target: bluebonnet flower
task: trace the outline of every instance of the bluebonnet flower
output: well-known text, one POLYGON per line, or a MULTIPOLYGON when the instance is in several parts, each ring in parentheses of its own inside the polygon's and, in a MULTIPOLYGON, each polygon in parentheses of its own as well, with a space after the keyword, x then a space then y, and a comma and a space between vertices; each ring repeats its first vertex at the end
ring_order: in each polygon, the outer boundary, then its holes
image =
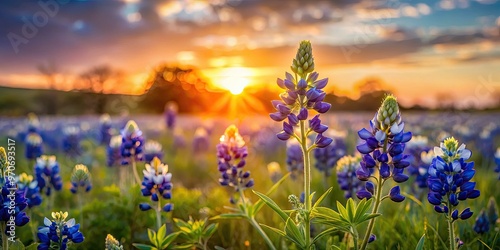
POLYGON ((68 212, 64 212, 52 212, 52 216, 53 220, 47 219, 49 218, 44 218, 44 226, 39 227, 37 235, 39 239, 40 243, 37 248, 39 250, 44 250, 55 249, 64 250, 68 249, 68 244, 73 243, 80 243, 84 241, 84 235, 79 231, 80 227, 80 224, 75 224, 75 219, 69 219, 67 222, 66 219, 68 216, 68 212))
POLYGON ((28 160, 34 160, 42 155, 42 139, 40 135, 38 133, 34 132, 30 132, 26 137, 26 141, 25 142, 26 144, 25 155, 28 160))
POLYGON ((152 161, 154 157, 158 157, 160 160, 160 162, 163 158, 164 153, 163 153, 162 149, 162 145, 156 141, 150 140, 149 140, 145 143, 144 150, 144 158, 146 162, 150 162, 152 161))
MULTIPOLYGON (((300 122, 307 120, 309 116, 309 110, 313 109, 321 114, 327 112, 332 105, 323 101, 326 95, 323 89, 327 84, 328 78, 318 80, 319 74, 314 72, 314 59, 312 55, 312 49, 309 41, 303 41, 300 45, 296 57, 293 61, 291 68, 296 77, 287 72, 284 79, 277 79, 278 86, 286 92, 280 93, 281 100, 271 101, 277 112, 270 114, 270 118, 278 122, 283 122, 283 130, 276 136, 281 140, 287 140, 291 137, 296 137, 294 128, 298 126, 300 122), (297 76, 301 77, 296 79, 297 76)), ((317 134, 314 144, 318 148, 323 148, 329 145, 333 140, 323 135, 328 128, 326 125, 322 124, 318 114, 309 120, 309 129, 317 134)))
POLYGON ((170 102, 168 102, 165 106, 165 117, 166 127, 170 130, 174 129, 177 114, 178 110, 178 104, 172 101, 170 102))
POLYGON ((473 227, 473 229, 476 233, 480 234, 484 234, 488 232, 490 229, 490 222, 488 217, 485 211, 483 210, 482 210, 477 218, 473 227))
POLYGON ((350 198, 354 196, 358 190, 360 190, 363 182, 356 178, 356 170, 360 164, 361 158, 360 156, 344 156, 338 160, 337 165, 336 163, 337 180, 341 190, 344 190, 344 194, 345 198, 350 198))
POLYGON ((195 155, 206 153, 209 149, 210 144, 208 134, 206 129, 202 127, 196 129, 193 139, 192 143, 193 147, 193 151, 195 155))
POLYGON ((281 168, 278 162, 272 162, 267 165, 268 173, 270 177, 274 184, 275 183, 282 177, 282 175, 281 168))
POLYGON ((40 189, 40 192, 44 192, 49 197, 53 188, 57 191, 62 189, 62 180, 60 174, 60 168, 55 156, 47 156, 43 155, 36 160, 35 168, 35 172, 36 180, 40 189))
MULTIPOLYGON (((408 167, 408 171, 411 176, 415 176, 415 183, 418 188, 427 188, 427 181, 428 175, 427 171, 430 164, 432 160, 433 152, 428 145, 428 138, 423 136, 414 136, 406 145, 405 151, 408 155, 408 161, 410 162, 410 166, 408 167)), ((417 189, 413 191, 418 192, 417 189)))
POLYGON ((369 238, 368 243, 374 242, 376 239, 376 235, 375 234, 371 234, 369 238))
POLYGON ((471 151, 465 148, 465 143, 459 147, 458 141, 452 137, 444 140, 439 147, 434 147, 434 152, 435 156, 429 169, 429 173, 428 184, 429 188, 428 201, 433 205, 436 212, 441 213, 448 213, 453 221, 459 218, 463 220, 470 218, 473 214, 468 207, 459 214, 457 209, 453 210, 462 200, 478 198, 480 194, 479 190, 474 189, 477 183, 469 181, 475 176, 474 162, 466 162, 471 156, 471 151))
POLYGON ((99 141, 101 145, 109 145, 112 135, 111 131, 112 129, 110 116, 108 114, 104 114, 100 117, 99 124, 99 141))
MULTIPOLYGON (((236 192, 241 192, 247 188, 251 188, 254 184, 254 180, 250 178, 250 172, 242 170, 246 163, 245 158, 247 157, 248 153, 247 147, 237 128, 233 124, 225 130, 225 134, 221 136, 220 143, 216 146, 218 162, 218 170, 221 175, 218 182, 223 186, 233 186, 236 192)), ((230 201, 234 201, 232 197, 230 201)))
POLYGON ((28 207, 31 208, 37 206, 39 206, 42 202, 42 198, 40 192, 40 188, 38 187, 38 183, 32 176, 25 173, 22 173, 18 178, 17 186, 19 191, 23 192, 24 196, 27 200, 28 207))
POLYGON ((112 167, 112 166, 116 166, 121 164, 121 152, 122 136, 120 135, 116 135, 111 138, 111 139, 106 149, 107 162, 107 166, 112 167))
POLYGON ((66 127, 63 131, 64 136, 63 141, 63 150, 65 154, 71 157, 76 157, 81 155, 82 153, 82 149, 80 144, 81 138, 80 132, 80 128, 79 128, 75 126, 68 126, 70 127, 66 127))
MULTIPOLYGON (((162 208, 160 199, 162 198, 168 201, 171 199, 172 191, 173 186, 171 181, 172 175, 171 173, 168 173, 168 165, 162 164, 160 160, 156 156, 151 163, 145 165, 146 170, 143 170, 144 176, 142 183, 141 191, 143 196, 150 196, 151 200, 152 201, 157 203, 155 210, 160 211, 161 208, 166 212, 170 212, 173 208, 173 203, 168 203, 162 208)), ((153 207, 148 203, 142 203, 138 207, 143 211, 147 211, 153 207)))
POLYGON ((490 223, 490 227, 495 229, 495 225, 498 223, 500 223, 499 218, 499 214, 495 199, 494 197, 490 197, 487 208, 488 219, 490 223))
MULTIPOLYGON (((23 226, 28 223, 30 219, 24 211, 27 208, 28 204, 27 200, 24 195, 24 192, 18 189, 16 191, 16 182, 11 182, 8 178, 2 179, 2 184, 0 202, 0 222, 5 223, 9 222, 11 217, 14 217, 15 226, 23 226), (11 190, 15 190, 13 195, 12 197, 11 190), (11 203, 14 202, 14 204, 11 203)), ((7 232, 11 229, 6 229, 7 232)))
POLYGON ((118 240, 117 240, 110 234, 108 234, 105 240, 105 250, 123 250, 123 247, 118 240))
POLYGON ((299 143, 295 141, 288 141, 287 143, 286 154, 286 163, 287 169, 291 174, 292 179, 296 179, 298 176, 303 174, 304 168, 304 159, 301 147, 299 143))
POLYGON ((139 128, 136 122, 132 120, 129 120, 122 131, 121 130, 122 142, 121 146, 122 165, 129 165, 133 161, 143 161, 143 154, 144 140, 142 131, 139 128))
MULTIPOLYGON (((498 148, 497 149, 495 155, 495 163, 496 165, 495 172, 500 173, 500 147, 498 148)), ((498 178, 500 181, 500 176, 498 178)))
POLYGON ((173 139, 173 148, 175 149, 182 148, 186 147, 186 140, 181 129, 176 129, 174 130, 173 139))
POLYGON ((81 164, 77 164, 74 169, 71 176, 71 185, 70 191, 73 193, 77 193, 80 187, 81 189, 82 187, 85 192, 89 192, 92 188, 92 180, 91 175, 88 169, 85 165, 81 164))
MULTIPOLYGON (((378 171, 378 177, 380 184, 384 180, 391 178, 398 183, 405 182, 409 177, 403 173, 404 169, 410 165, 407 155, 403 154, 405 148, 405 144, 412 138, 411 132, 404 132, 404 122, 402 122, 398 104, 396 98, 391 95, 387 95, 378 111, 370 122, 371 131, 364 128, 358 132, 359 137, 363 140, 362 144, 358 145, 357 149, 362 155, 362 159, 360 166, 356 172, 358 179, 365 181, 372 177, 372 172, 375 167, 378 171)), ((398 185, 391 189, 390 197, 392 201, 399 202, 405 199, 399 194, 400 190, 398 185)), ((358 192, 358 197, 362 197, 369 194, 363 189, 358 192)), ((381 191, 381 187, 375 187, 381 191)))
POLYGON ((32 113, 29 113, 28 116, 28 124, 27 129, 28 133, 39 133, 40 127, 40 123, 38 118, 36 114, 32 113))
POLYGON ((314 149, 314 156, 316 160, 315 167, 319 170, 324 173, 327 177, 331 175, 331 171, 335 166, 339 159, 346 155, 347 149, 345 142, 345 134, 338 132, 333 132, 330 130, 332 140, 333 140, 331 144, 324 148, 318 148, 314 149))

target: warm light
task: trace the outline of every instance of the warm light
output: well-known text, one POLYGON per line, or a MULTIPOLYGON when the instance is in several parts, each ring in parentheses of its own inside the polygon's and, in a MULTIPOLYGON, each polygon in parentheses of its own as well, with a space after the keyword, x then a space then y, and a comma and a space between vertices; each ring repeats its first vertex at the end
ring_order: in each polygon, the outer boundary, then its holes
POLYGON ((221 87, 230 91, 233 95, 237 95, 243 92, 246 86, 250 83, 253 73, 251 69, 243 67, 232 67, 226 68, 221 69, 217 72, 211 77, 215 84, 221 87))

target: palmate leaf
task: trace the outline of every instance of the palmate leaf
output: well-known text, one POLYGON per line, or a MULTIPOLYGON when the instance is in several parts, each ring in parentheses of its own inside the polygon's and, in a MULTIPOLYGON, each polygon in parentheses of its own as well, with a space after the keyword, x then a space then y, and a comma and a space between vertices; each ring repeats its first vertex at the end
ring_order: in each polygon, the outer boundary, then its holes
POLYGON ((253 191, 256 195, 260 197, 262 201, 277 213, 281 218, 285 223, 289 217, 272 199, 265 195, 256 191, 253 191))
POLYGON ((316 207, 312 212, 312 216, 315 217, 315 222, 333 227, 343 231, 349 231, 349 224, 346 220, 342 219, 341 215, 337 212, 329 208, 323 207, 316 207))

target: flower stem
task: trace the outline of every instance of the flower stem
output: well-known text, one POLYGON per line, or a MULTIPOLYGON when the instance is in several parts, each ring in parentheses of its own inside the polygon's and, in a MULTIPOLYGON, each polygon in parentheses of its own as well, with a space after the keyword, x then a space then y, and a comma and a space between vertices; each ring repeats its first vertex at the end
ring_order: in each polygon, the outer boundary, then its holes
POLYGON ((83 227, 84 223, 83 222, 83 209, 81 193, 78 193, 77 196, 78 204, 80 212, 80 224, 81 226, 79 227, 83 227))
POLYGON ((448 201, 448 206, 449 210, 448 215, 448 226, 449 234, 450 250, 455 250, 455 237, 453 224, 452 213, 453 210, 451 209, 452 207, 450 203, 448 201))
MULTIPOLYGON (((382 201, 381 196, 382 191, 382 187, 383 183, 380 175, 377 179, 376 193, 376 197, 375 204, 372 211, 372 214, 376 214, 382 201)), ((376 216, 369 221, 369 224, 360 248, 361 250, 365 250, 367 246, 371 233, 374 227, 376 216)))
POLYGON ((6 223, 4 222, 1 223, 2 237, 2 249, 4 250, 8 250, 8 241, 6 233, 5 234, 6 228, 6 223))
POLYGON ((35 207, 32 208, 28 208, 28 212, 30 219, 30 229, 32 233, 33 241, 36 242, 37 242, 36 230, 36 226, 34 221, 32 209, 35 207))
POLYGON ((304 189, 305 199, 304 197, 305 208, 307 215, 304 219, 305 229, 305 238, 306 246, 310 249, 310 223, 309 214, 311 211, 310 193, 311 193, 310 187, 311 183, 311 177, 310 160, 309 153, 307 145, 307 139, 305 126, 305 122, 302 120, 300 121, 301 139, 301 148, 303 153, 304 167, 304 189))
POLYGON ((135 179, 136 180, 136 184, 141 185, 141 181, 139 175, 137 171, 137 168, 135 159, 135 155, 132 155, 131 160, 132 165, 135 179))
POLYGON ((157 202, 157 208, 155 209, 156 211, 157 227, 158 231, 160 229, 162 225, 161 218, 161 212, 162 208, 161 206, 161 202, 159 199, 157 202))

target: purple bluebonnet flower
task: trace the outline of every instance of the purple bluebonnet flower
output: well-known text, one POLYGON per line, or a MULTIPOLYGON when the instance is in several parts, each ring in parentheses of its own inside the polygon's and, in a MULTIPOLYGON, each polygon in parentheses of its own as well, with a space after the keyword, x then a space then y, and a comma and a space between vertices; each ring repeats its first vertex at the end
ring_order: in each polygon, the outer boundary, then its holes
MULTIPOLYGON (((495 171, 496 173, 500 173, 500 147, 498 148, 497 149, 495 155, 495 162, 496 166, 495 171)), ((498 178, 500 181, 500 176, 498 178)))
POLYGON ((25 155, 28 160, 34 160, 42 155, 43 152, 42 147, 42 139, 40 135, 38 133, 34 132, 30 132, 26 137, 25 143, 26 143, 25 155))
POLYGON ((116 135, 111 138, 111 139, 106 149, 107 162, 107 166, 111 167, 113 166, 117 166, 121 164, 121 152, 122 136, 120 135, 116 135))
POLYGON ((99 141, 101 145, 109 145, 112 135, 112 129, 110 116, 108 114, 104 114, 100 117, 99 124, 99 141))
POLYGON ((174 130, 173 139, 173 145, 174 149, 183 148, 187 146, 186 140, 181 129, 176 129, 174 130))
POLYGON ((286 162, 287 170, 292 173, 291 174, 292 179, 296 179, 298 176, 303 174, 304 168, 304 163, 303 159, 304 159, 302 151, 300 144, 295 141, 288 141, 287 143, 286 156, 286 162))
MULTIPOLYGON (((309 110, 314 110, 320 114, 325 113, 330 109, 331 105, 323 101, 326 95, 323 89, 327 84, 328 78, 318 80, 319 74, 314 72, 314 59, 312 55, 312 49, 309 41, 303 41, 300 45, 297 55, 292 64, 291 69, 295 73, 295 77, 286 71, 285 79, 277 79, 277 85, 285 91, 280 95, 281 100, 274 100, 272 103, 277 112, 270 114, 270 118, 278 122, 283 122, 283 130, 276 136, 281 140, 287 140, 295 135, 295 129, 300 123, 308 119, 309 115, 309 110)), ((333 140, 323 135, 328 128, 326 125, 322 124, 318 114, 308 121, 309 129, 317 134, 316 138, 314 142, 317 148, 323 148, 329 145, 333 140)))
POLYGON ((338 132, 330 132, 332 135, 332 140, 333 140, 331 144, 324 148, 318 148, 314 149, 314 156, 316 160, 315 167, 320 171, 324 173, 327 177, 331 175, 331 171, 336 165, 338 160, 346 155, 347 149, 345 142, 345 134, 338 132))
POLYGON ((145 143, 144 150, 144 157, 146 162, 150 162, 152 161, 154 157, 158 157, 160 160, 160 162, 163 158, 164 153, 163 153, 162 149, 162 145, 156 141, 150 140, 149 140, 145 143))
POLYGON ((136 122, 132 120, 127 122, 124 128, 121 132, 122 139, 121 150, 122 161, 122 165, 129 165, 132 159, 136 161, 143 161, 143 154, 144 140, 142 131, 139 128, 136 122))
POLYGON ((490 222, 488 217, 485 211, 483 210, 482 210, 476 219, 473 229, 476 233, 480 234, 484 234, 488 232, 490 229, 490 222))
POLYGON ((487 211, 488 219, 490 223, 490 228, 495 228, 496 224, 499 223, 500 223, 499 216, 498 207, 497 209, 496 201, 494 197, 490 197, 487 208, 487 211))
POLYGON ((428 184, 429 188, 428 201, 433 205, 436 212, 441 213, 449 213, 453 221, 459 218, 463 220, 470 218, 473 214, 468 207, 459 214, 457 209, 453 210, 459 203, 459 201, 463 201, 467 199, 473 199, 479 197, 480 193, 475 187, 476 183, 471 181, 475 173, 474 162, 466 162, 471 156, 471 151, 465 148, 465 144, 460 145, 455 138, 451 137, 444 140, 439 147, 434 147, 434 152, 435 156, 429 169, 429 173, 428 184))
POLYGON ((36 180, 40 189, 40 192, 44 192, 49 197, 53 188, 57 191, 62 189, 62 180, 60 175, 60 171, 59 164, 56 160, 56 156, 46 156, 44 155, 36 159, 35 172, 36 180))
POLYGON ((28 223, 30 219, 23 210, 27 209, 28 203, 23 191, 16 189, 16 183, 9 180, 9 178, 2 178, 2 184, 0 202, 0 222, 5 223, 9 222, 11 217, 14 217, 15 226, 23 226, 28 223), (11 194, 11 190, 14 190, 14 195, 11 194))
POLYGON ((206 129, 202 127, 196 129, 193 139, 192 146, 193 144, 193 151, 195 155, 202 154, 208 152, 210 144, 208 133, 206 129))
POLYGON ((375 234, 371 234, 369 238, 368 243, 374 242, 376 239, 376 235, 375 234))
POLYGON ((66 127, 63 131, 64 136, 63 141, 63 150, 65 154, 71 157, 76 157, 81 155, 82 153, 82 149, 80 144, 81 138, 80 132, 80 128, 79 128, 75 126, 68 126, 70 127, 66 127))
MULTIPOLYGON (((395 182, 400 183, 405 182, 409 177, 403 173, 404 169, 409 166, 408 156, 403 153, 406 144, 412 137, 412 132, 404 132, 404 122, 402 122, 398 104, 396 98, 391 95, 387 95, 378 111, 370 122, 371 131, 364 128, 358 132, 359 137, 364 141, 356 149, 362 154, 362 159, 360 166, 356 172, 358 179, 365 181, 372 177, 372 169, 378 169, 378 178, 385 180, 392 178, 395 182)), ((400 187, 396 186, 391 189, 389 198, 396 202, 400 202, 405 199, 400 194, 400 187)), ((360 190, 361 196, 367 195, 366 190, 360 190)), ((380 186, 376 190, 382 190, 380 186)))
MULTIPOLYGON (((223 186, 229 186, 234 187, 235 191, 239 192, 254 186, 254 180, 250 176, 250 172, 242 170, 246 163, 245 158, 247 157, 248 153, 247 147, 236 126, 232 125, 225 130, 225 134, 221 136, 220 143, 216 146, 218 162, 218 170, 221 175, 218 182, 223 186)), ((231 201, 235 201, 234 200, 231 196, 231 201)))
POLYGON ((27 200, 28 207, 31 208, 37 206, 39 206, 42 202, 42 198, 40 192, 40 188, 38 187, 38 183, 32 176, 25 173, 23 173, 19 176, 17 184, 18 190, 24 193, 24 196, 27 200))
POLYGON ((337 165, 336 163, 337 180, 341 190, 344 190, 344 194, 345 198, 349 198, 353 197, 360 188, 362 186, 363 182, 359 180, 356 176, 356 170, 360 164, 361 157, 357 156, 344 156, 338 160, 337 165))
MULTIPOLYGON (((415 176, 415 183, 418 188, 427 188, 427 181, 428 175, 427 170, 431 163, 433 154, 432 148, 428 144, 428 138, 423 136, 414 136, 406 145, 405 151, 408 155, 408 161, 410 162, 410 166, 408 167, 408 171, 411 176, 415 176)), ((413 191, 418 192, 417 189, 413 191)))
MULTIPOLYGON (((171 181, 172 175, 171 173, 168 173, 168 165, 163 164, 156 156, 150 163, 145 165, 146 170, 143 170, 144 176, 142 183, 141 191, 143 196, 149 196, 153 202, 157 204, 156 209, 159 213, 161 209, 166 212, 170 212, 173 208, 173 204, 169 203, 165 204, 162 209, 160 199, 170 200, 172 195, 172 188, 173 186, 171 181)), ((153 208, 149 203, 142 203, 138 206, 142 211, 146 211, 153 208)))
POLYGON ((174 129, 177 114, 178 110, 178 104, 172 101, 170 102, 168 102, 165 106, 165 115, 166 127, 170 130, 174 129))
POLYGON ((85 165, 81 164, 77 164, 74 169, 71 176, 71 186, 70 191, 73 193, 77 193, 77 192, 81 187, 85 192, 89 192, 92 188, 92 180, 91 175, 88 169, 85 165))
POLYGON ((39 239, 40 243, 36 249, 41 250, 57 249, 64 250, 68 249, 68 244, 73 243, 80 243, 84 241, 84 235, 79 231, 80 227, 80 224, 75 224, 75 219, 70 219, 66 221, 67 215, 68 217, 68 212, 64 212, 52 212, 52 216, 53 220, 47 219, 49 218, 44 218, 44 225, 38 228, 38 232, 37 235, 39 239))

